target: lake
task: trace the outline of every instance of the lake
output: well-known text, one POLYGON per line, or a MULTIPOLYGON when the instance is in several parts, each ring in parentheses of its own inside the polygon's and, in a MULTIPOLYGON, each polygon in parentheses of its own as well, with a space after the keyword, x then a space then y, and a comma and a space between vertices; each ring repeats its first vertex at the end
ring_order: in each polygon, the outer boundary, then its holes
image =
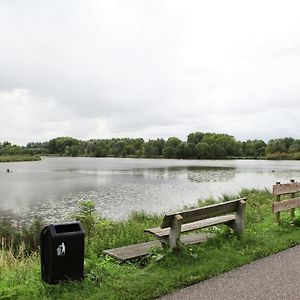
POLYGON ((95 201, 97 210, 102 217, 116 220, 125 219, 134 211, 144 211, 152 213, 172 212, 197 203, 198 199, 206 199, 210 197, 220 197, 224 194, 236 194, 243 188, 271 188, 276 181, 286 182, 291 179, 300 180, 300 161, 233 160, 177 160, 153 159, 101 158, 75 158, 45 157, 40 161, 30 162, 0 163, 0 215, 6 215, 20 222, 25 222, 38 215, 49 222, 60 222, 64 220, 70 220, 70 215, 76 211, 79 201, 88 199, 95 201), (11 172, 5 172, 9 168, 11 172))

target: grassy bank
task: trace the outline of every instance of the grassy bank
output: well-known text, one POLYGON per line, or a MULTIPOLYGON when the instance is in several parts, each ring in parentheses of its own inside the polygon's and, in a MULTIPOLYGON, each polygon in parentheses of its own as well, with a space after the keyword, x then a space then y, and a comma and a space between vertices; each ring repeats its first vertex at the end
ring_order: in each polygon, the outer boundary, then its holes
MULTIPOLYGON (((81 282, 67 282, 53 286, 42 283, 40 279, 39 253, 34 250, 34 243, 32 251, 24 243, 27 239, 20 233, 16 247, 10 242, 16 232, 10 232, 8 223, 6 227, 6 236, 2 240, 0 254, 0 299, 151 299, 170 292, 174 290, 211 277, 248 263, 252 261, 295 245, 300 243, 300 216, 298 211, 294 222, 290 221, 288 214, 283 214, 281 226, 274 224, 274 216, 271 211, 272 195, 266 191, 243 190, 239 196, 248 198, 246 213, 246 232, 241 240, 237 240, 228 228, 224 226, 209 229, 218 235, 203 244, 185 247, 178 253, 165 252, 158 249, 153 249, 148 257, 128 263, 121 263, 111 258, 102 255, 103 249, 121 246, 150 240, 152 238, 143 233, 144 228, 159 225, 161 217, 142 214, 134 214, 127 222, 113 222, 97 218, 93 211, 92 206, 87 205, 77 216, 82 222, 88 231, 89 236, 86 240, 85 265, 85 280, 81 282)), ((36 232, 36 226, 29 231, 36 232)), ((225 200, 238 197, 225 197, 225 200)), ((0 234, 4 237, 3 228, 0 234)), ((30 240, 35 240, 32 234, 30 240)))
POLYGON ((13 155, 11 156, 0 156, 0 162, 12 162, 29 161, 36 161, 41 160, 41 157, 38 155, 13 155))

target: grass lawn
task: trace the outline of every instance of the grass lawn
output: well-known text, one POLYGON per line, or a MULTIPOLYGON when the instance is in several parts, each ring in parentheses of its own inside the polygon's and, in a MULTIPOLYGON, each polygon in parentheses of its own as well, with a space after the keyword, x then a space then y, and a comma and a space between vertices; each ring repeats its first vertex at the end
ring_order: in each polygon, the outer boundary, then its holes
POLYGON ((161 216, 152 216, 141 213, 133 214, 127 222, 114 222, 97 218, 92 211, 88 219, 86 210, 80 217, 90 236, 86 239, 85 262, 85 280, 81 282, 66 282, 56 285, 49 285, 41 282, 39 255, 38 250, 26 255, 29 246, 18 239, 18 246, 7 243, 15 238, 13 234, 9 235, 9 228, 0 225, 0 238, 7 238, 0 246, 0 299, 136 299, 152 299, 175 290, 225 272, 260 258, 296 245, 300 243, 300 213, 296 210, 296 219, 291 221, 288 213, 282 213, 282 221, 280 225, 275 224, 271 206, 274 197, 267 191, 243 190, 240 194, 232 197, 226 197, 222 200, 227 200, 239 197, 247 197, 246 214, 246 231, 241 240, 237 239, 230 229, 223 225, 208 230, 216 233, 216 237, 210 239, 202 244, 184 247, 179 252, 174 253, 157 249, 152 249, 147 257, 126 263, 122 263, 112 258, 103 255, 101 250, 151 240, 151 236, 142 232, 146 228, 160 225, 161 216))

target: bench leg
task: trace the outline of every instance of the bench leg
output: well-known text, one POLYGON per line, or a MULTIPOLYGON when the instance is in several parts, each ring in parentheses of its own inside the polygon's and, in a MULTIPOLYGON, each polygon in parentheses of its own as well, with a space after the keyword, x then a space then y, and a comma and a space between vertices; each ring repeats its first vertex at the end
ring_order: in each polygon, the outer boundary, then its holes
POLYGON ((241 200, 238 204, 237 212, 235 222, 234 220, 233 228, 236 233, 238 238, 241 238, 241 236, 245 228, 245 210, 246 202, 243 200, 241 200))
POLYGON ((183 219, 181 215, 176 215, 173 220, 172 224, 170 228, 169 237, 169 245, 171 249, 175 249, 178 248, 178 241, 180 238, 181 227, 182 219, 183 219))
POLYGON ((160 237, 158 238, 160 242, 163 249, 167 249, 169 246, 169 238, 167 237, 160 237))

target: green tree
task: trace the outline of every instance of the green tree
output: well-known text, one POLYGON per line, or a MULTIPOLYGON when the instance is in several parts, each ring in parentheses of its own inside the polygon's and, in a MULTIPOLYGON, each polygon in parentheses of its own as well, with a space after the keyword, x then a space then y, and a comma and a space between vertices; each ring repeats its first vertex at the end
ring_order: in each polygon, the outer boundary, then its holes
POLYGON ((71 137, 58 137, 49 141, 48 145, 48 149, 49 153, 54 154, 66 155, 65 151, 67 147, 71 147, 79 144, 80 142, 80 141, 71 137))
POLYGON ((195 148, 196 152, 196 157, 199 159, 206 159, 211 158, 211 150, 210 145, 206 144, 208 143, 201 142, 197 144, 195 148))
POLYGON ((204 136, 204 133, 200 132, 193 132, 195 133, 190 133, 187 138, 187 143, 190 143, 196 145, 200 142, 201 142, 204 136))
POLYGON ((186 142, 181 142, 176 148, 176 158, 182 159, 186 159, 190 157, 189 156, 187 144, 186 142))
POLYGON ((175 158, 177 157, 176 153, 177 154, 176 150, 179 145, 181 144, 181 140, 176 137, 170 137, 166 142, 164 147, 162 153, 165 158, 175 158))
POLYGON ((165 146, 163 150, 163 157, 166 158, 176 158, 176 148, 171 146, 165 146))
POLYGON ((211 158, 215 159, 224 158, 225 158, 226 154, 226 152, 224 148, 218 144, 214 143, 211 145, 210 146, 211 154, 211 158))
POLYGON ((287 143, 288 142, 284 139, 280 138, 281 139, 271 139, 267 144, 266 148, 266 152, 267 154, 278 153, 284 153, 288 152, 287 143))
POLYGON ((290 152, 293 153, 300 152, 300 139, 295 139, 291 145, 289 149, 290 152))

